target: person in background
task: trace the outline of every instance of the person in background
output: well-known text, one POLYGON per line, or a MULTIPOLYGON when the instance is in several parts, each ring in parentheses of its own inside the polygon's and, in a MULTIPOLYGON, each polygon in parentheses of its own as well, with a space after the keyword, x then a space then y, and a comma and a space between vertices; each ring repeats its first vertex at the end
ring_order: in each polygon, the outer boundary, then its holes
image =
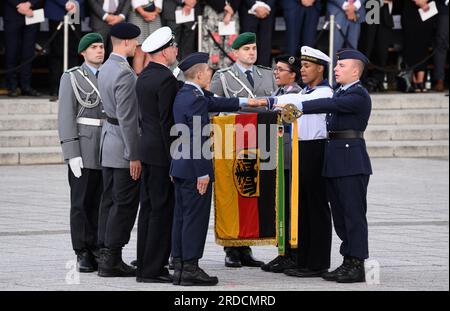
POLYGON ((141 47, 143 42, 148 36, 161 27, 162 24, 160 15, 163 8, 163 0, 131 0, 132 9, 129 15, 129 22, 130 22, 136 25, 141 29, 141 33, 138 39, 138 46, 136 50, 136 53, 133 59, 133 68, 138 76, 150 61, 149 55, 143 52, 141 47))
MULTIPOLYGON (((333 52, 334 54, 342 48, 346 47, 355 49, 357 48, 360 35, 361 25, 365 20, 365 4, 366 0, 328 0, 326 8, 328 21, 330 15, 335 15, 335 23, 340 25, 342 32, 336 27, 334 33, 334 41, 333 52)), ((336 65, 336 60, 334 60, 334 65, 336 65)))
POLYGON ((197 25, 195 21, 191 22, 177 24, 176 22, 175 11, 181 10, 183 15, 189 15, 193 9, 194 11, 194 16, 196 19, 199 12, 198 0, 164 0, 164 8, 161 15, 162 17, 162 25, 170 27, 175 34, 179 49, 178 55, 178 59, 182 59, 196 50, 196 27, 197 25))
MULTIPOLYGON (((384 0, 381 7, 380 16, 380 23, 371 23, 373 24, 362 23, 361 37, 359 43, 359 49, 377 66, 383 68, 385 67, 388 59, 388 51, 389 47, 392 43, 394 32, 393 33, 394 23, 393 16, 394 0, 384 0)), ((381 92, 388 91, 384 88, 383 84, 386 73, 378 69, 374 69, 371 74, 364 78, 363 82, 369 92, 381 92)))
MULTIPOLYGON (((428 0, 405 0, 403 4, 403 11, 401 19, 404 39, 404 48, 403 48, 406 66, 409 67, 416 65, 426 58, 428 54, 428 50, 432 43, 433 24, 435 20, 435 16, 423 22, 419 13, 419 9, 429 11, 428 0)), ((427 91, 425 87, 426 67, 426 62, 415 68, 412 77, 412 91, 418 93, 427 91)))
POLYGON ((112 47, 109 33, 111 26, 126 20, 126 17, 130 9, 130 0, 87 0, 90 8, 90 25, 93 31, 97 32, 101 34, 104 40, 105 44, 105 56, 108 57, 112 50, 112 47))
POLYGON ((239 11, 239 15, 242 33, 247 32, 255 33, 258 38, 257 44, 258 56, 256 64, 268 67, 272 66, 271 58, 272 46, 272 36, 274 24, 276 0, 265 0, 261 1, 249 0, 242 0, 239 11))
MULTIPOLYGON (((49 29, 50 33, 56 32, 58 25, 63 21, 66 14, 75 14, 79 8, 78 16, 82 19, 84 18, 85 10, 85 0, 46 0, 44 9, 45 15, 49 21, 49 29)), ((63 72, 63 57, 64 33, 61 28, 60 30, 50 45, 49 60, 49 74, 50 94, 52 100, 56 100, 58 94, 60 78, 63 72)), ((78 43, 81 36, 81 24, 74 23, 72 26, 76 29, 73 32, 69 26, 69 32, 68 65, 69 68, 76 66, 79 62, 79 56, 76 52, 78 43)))
POLYGON ((449 0, 436 0, 439 10, 437 31, 436 38, 434 62, 434 76, 433 76, 435 83, 434 90, 438 92, 443 92, 445 89, 445 63, 447 58, 447 54, 449 49, 449 0))
POLYGON ((317 32, 317 27, 319 20, 321 8, 321 0, 282 0, 283 13, 286 23, 286 35, 287 45, 286 52, 291 55, 298 56, 299 54, 299 47, 306 45, 307 46, 313 46, 317 32))
MULTIPOLYGON (((7 71, 30 59, 34 56, 35 46, 37 33, 39 29, 39 24, 25 25, 25 17, 33 17, 33 10, 41 8, 41 0, 4 0, 2 5, 5 13, 3 18, 4 22, 5 50, 5 68, 7 71)), ((20 94, 28 96, 41 96, 38 92, 31 87, 32 77, 32 63, 29 62, 16 71, 11 71, 6 74, 6 83, 9 97, 16 97, 20 94), (17 77, 17 72, 20 72, 20 93, 18 90, 19 83, 17 77)))
POLYGON ((202 51, 209 51, 210 57, 210 64, 213 69, 218 69, 231 66, 235 60, 233 56, 231 46, 239 31, 239 21, 237 11, 239 7, 241 0, 233 0, 229 1, 225 0, 203 0, 204 7, 203 16, 203 33, 202 51), (223 36, 220 35, 218 25, 220 21, 227 25, 231 22, 235 22, 236 29, 236 34, 223 36), (219 45, 226 52, 229 57, 227 57, 217 45, 219 45), (208 29, 212 33, 212 38, 208 32, 208 29))

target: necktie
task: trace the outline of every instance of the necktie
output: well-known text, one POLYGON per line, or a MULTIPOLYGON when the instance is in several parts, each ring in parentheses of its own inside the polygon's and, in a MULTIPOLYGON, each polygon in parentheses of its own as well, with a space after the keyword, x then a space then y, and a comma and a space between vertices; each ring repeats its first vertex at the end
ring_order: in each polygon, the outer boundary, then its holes
POLYGON ((109 0, 108 6, 108 10, 109 12, 107 13, 115 13, 116 9, 117 9, 116 0, 109 0))
POLYGON ((284 95, 285 93, 285 92, 284 88, 280 88, 277 95, 284 95))
POLYGON ((251 74, 252 73, 251 70, 247 70, 245 73, 249 82, 253 89, 254 85, 254 81, 253 78, 251 74))
POLYGON ((98 80, 99 71, 98 69, 95 74, 95 76, 98 80))

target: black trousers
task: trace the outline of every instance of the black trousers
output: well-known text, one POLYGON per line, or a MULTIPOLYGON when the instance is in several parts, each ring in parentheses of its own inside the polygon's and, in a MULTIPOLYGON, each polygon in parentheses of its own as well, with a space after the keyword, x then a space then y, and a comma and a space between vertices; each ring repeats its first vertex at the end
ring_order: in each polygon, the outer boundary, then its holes
POLYGON ((200 259, 203 255, 207 234, 210 215, 212 194, 212 186, 209 182, 205 195, 200 195, 197 189, 197 179, 188 180, 184 179, 174 178, 175 186, 176 203, 173 221, 172 244, 172 257, 179 258, 183 261, 187 261, 200 259))
POLYGON ((369 258, 368 243, 368 231, 366 215, 367 209, 367 189, 369 181, 369 175, 357 175, 334 178, 327 178, 327 189, 328 197, 330 202, 333 219, 333 223, 337 234, 342 241, 340 248, 341 255, 355 257, 363 260, 369 258))
POLYGON ((329 269, 330 265, 331 242, 332 236, 331 212, 328 203, 326 189, 326 181, 322 174, 324 155, 324 151, 326 140, 313 140, 309 141, 299 141, 299 213, 298 250, 297 248, 298 257, 297 261, 300 268, 307 268, 313 270, 329 269))
MULTIPOLYGON (((369 24, 363 23, 361 26, 361 35, 359 43, 359 49, 376 65, 380 67, 385 67, 388 59, 388 49, 392 42, 393 38, 393 28, 382 18, 379 24, 369 24)), ((371 75, 375 79, 381 84, 384 80, 385 73, 379 70, 375 69, 371 75)), ((390 16, 387 5, 382 7, 382 14, 387 18, 390 16)))
POLYGON ((114 249, 122 248, 129 242, 130 236, 136 217, 139 204, 139 197, 140 181, 135 181, 131 178, 129 169, 115 168, 110 168, 104 167, 102 171, 103 175, 104 191, 104 199, 101 205, 99 217, 99 231, 98 235, 99 246, 114 249))
MULTIPOLYGON (((4 34, 6 43, 5 48, 5 69, 8 70, 17 66, 33 57, 35 53, 35 46, 37 33, 39 29, 39 25, 37 24, 27 26, 24 22, 20 23, 16 21, 11 21, 5 20, 4 25, 4 34)), ((32 66, 32 62, 29 62, 21 67, 18 71, 20 74, 20 86, 23 90, 31 88, 32 66)), ((6 82, 8 90, 15 90, 18 86, 17 71, 6 73, 6 82)))
POLYGON ((174 195, 174 186, 170 179, 169 172, 169 167, 149 165, 142 163, 141 191, 140 193, 141 201, 138 222, 137 253, 137 276, 147 278, 158 276, 164 273, 164 266, 167 265, 171 250, 171 234, 173 218, 174 204, 175 200, 174 195))
POLYGON ((68 177, 70 188, 71 209, 70 210, 70 224, 72 244, 73 248, 76 253, 83 250, 94 250, 98 248, 97 242, 98 222, 98 218, 102 195, 103 186, 102 181, 102 171, 93 169, 84 168, 80 177, 76 179, 69 166, 68 171, 68 177))
MULTIPOLYGON (((63 29, 61 29, 50 45, 49 62, 49 74, 50 92, 58 94, 59 86, 60 79, 63 72, 63 58, 64 34, 63 29)), ((69 25, 69 37, 68 68, 76 66, 80 64, 79 59, 77 52, 78 45, 79 41, 78 37, 81 37, 81 25, 75 25, 75 32, 71 30, 69 25), (77 37, 75 34, 76 32, 78 35, 77 37)), ((50 20, 49 25, 50 34, 52 34, 56 31, 58 24, 59 26, 60 21, 56 21, 50 20)))
POLYGON ((272 37, 273 30, 274 26, 274 22, 275 10, 272 10, 270 14, 267 18, 263 19, 259 19, 255 16, 247 13, 245 9, 241 9, 239 12, 239 16, 241 25, 240 33, 247 32, 252 32, 256 34, 257 40, 257 49, 258 53, 257 60, 256 64, 268 67, 271 67, 272 37))

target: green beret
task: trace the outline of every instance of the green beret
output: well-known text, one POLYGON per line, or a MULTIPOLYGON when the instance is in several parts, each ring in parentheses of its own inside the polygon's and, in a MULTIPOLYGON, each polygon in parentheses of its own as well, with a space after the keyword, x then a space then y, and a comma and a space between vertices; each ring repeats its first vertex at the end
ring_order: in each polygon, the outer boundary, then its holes
POLYGON ((103 39, 101 35, 100 34, 95 32, 91 32, 83 36, 80 40, 78 47, 78 54, 87 49, 91 44, 96 43, 103 43, 103 39))
POLYGON ((236 50, 243 46, 244 45, 249 44, 256 43, 256 34, 251 32, 245 32, 241 34, 233 41, 232 48, 236 50))

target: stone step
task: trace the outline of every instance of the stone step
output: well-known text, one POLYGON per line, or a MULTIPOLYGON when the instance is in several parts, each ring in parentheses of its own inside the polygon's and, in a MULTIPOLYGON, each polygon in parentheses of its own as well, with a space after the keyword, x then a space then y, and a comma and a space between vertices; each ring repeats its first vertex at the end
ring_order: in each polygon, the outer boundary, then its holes
POLYGON ((418 109, 449 108, 449 97, 444 95, 443 93, 414 94, 406 94, 401 93, 397 94, 371 94, 372 104, 373 110, 386 109, 418 109))
POLYGON ((408 109, 406 110, 373 110, 370 117, 369 122, 370 125, 397 125, 412 124, 417 125, 444 124, 448 124, 449 120, 449 109, 408 109))
POLYGON ((0 131, 0 147, 27 147, 50 146, 59 146, 59 139, 58 134, 56 130, 25 130, 23 131, 0 131))
POLYGON ((367 141, 368 154, 372 157, 449 157, 449 140, 423 141, 415 141, 409 140, 407 141, 367 141))
POLYGON ((49 101, 49 99, 2 99, 0 102, 0 115, 11 114, 56 114, 58 107, 58 103, 49 101))
POLYGON ((53 130, 57 129, 57 115, 53 114, 16 114, 12 115, 0 115, 0 131, 9 130, 53 130))
POLYGON ((18 148, 14 147, 13 148, 7 147, 5 148, 0 148, 0 165, 6 165, 29 164, 58 164, 63 162, 62 152, 60 147, 22 147, 18 148))
POLYGON ((411 140, 417 140, 421 141, 426 140, 449 140, 449 124, 433 124, 431 125, 369 125, 365 132, 365 137, 367 141, 388 141, 411 140))

